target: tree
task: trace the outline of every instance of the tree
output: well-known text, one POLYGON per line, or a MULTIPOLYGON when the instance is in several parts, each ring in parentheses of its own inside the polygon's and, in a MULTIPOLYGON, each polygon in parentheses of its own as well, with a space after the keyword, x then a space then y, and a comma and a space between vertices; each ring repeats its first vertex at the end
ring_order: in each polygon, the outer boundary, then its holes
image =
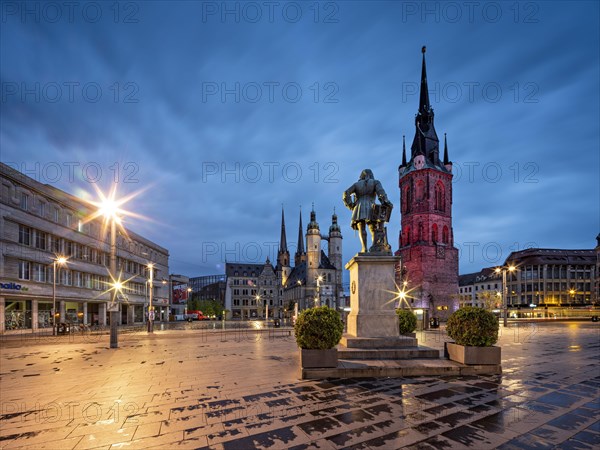
POLYGON ((290 300, 285 308, 285 310, 288 312, 285 314, 289 315, 293 314, 293 313, 295 309, 296 302, 295 302, 292 300, 290 300))
POLYGON ((497 309, 502 307, 502 297, 497 294, 497 292, 491 291, 486 291, 479 294, 479 298, 478 299, 479 303, 482 303, 484 309, 489 310, 497 309))

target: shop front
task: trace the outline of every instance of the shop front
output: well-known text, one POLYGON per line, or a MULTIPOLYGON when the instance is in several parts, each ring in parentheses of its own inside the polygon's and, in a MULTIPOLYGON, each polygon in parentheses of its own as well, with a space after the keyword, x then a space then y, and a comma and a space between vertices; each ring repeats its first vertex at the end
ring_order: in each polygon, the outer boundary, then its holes
POLYGON ((8 298, 5 300, 4 315, 4 329, 8 331, 13 330, 32 329, 32 300, 12 299, 8 298))

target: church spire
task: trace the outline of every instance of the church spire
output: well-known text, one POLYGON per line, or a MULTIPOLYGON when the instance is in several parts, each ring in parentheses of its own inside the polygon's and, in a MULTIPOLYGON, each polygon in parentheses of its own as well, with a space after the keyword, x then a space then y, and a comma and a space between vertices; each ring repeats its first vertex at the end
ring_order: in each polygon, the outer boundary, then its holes
POLYGON ((306 260, 306 254, 304 245, 304 241, 302 221, 302 212, 300 207, 299 227, 297 248, 294 259, 295 266, 297 267, 306 260))
POLYGON ((290 259, 289 252, 287 247, 287 243, 283 205, 282 206, 281 230, 280 243, 279 248, 277 256, 277 269, 280 270, 285 267, 290 267, 290 259))
POLYGON ((428 89, 425 55, 426 47, 422 46, 422 69, 420 89, 419 107, 415 119, 415 134, 411 148, 411 160, 418 155, 424 155, 430 166, 440 166, 439 151, 439 141, 434 126, 434 112, 430 104, 428 89))
POLYGON ((447 143, 447 137, 445 132, 444 135, 444 155, 443 164, 445 165, 449 164, 448 150, 447 143))
POLYGON ((402 158, 402 162, 401 167, 405 167, 407 165, 406 154, 405 136, 404 134, 403 136, 403 147, 402 158))
POLYGON ((282 253, 288 252, 285 225, 284 211, 282 205, 281 228, 280 243, 279 252, 282 253))
POLYGON ((422 46, 422 69, 420 91, 420 95, 419 112, 423 114, 431 109, 429 98, 427 81, 426 64, 425 58, 426 46, 422 46))
POLYGON ((300 209, 299 225, 298 238, 298 243, 297 248, 296 255, 301 255, 305 253, 304 244, 303 230, 302 221, 302 214, 300 209))

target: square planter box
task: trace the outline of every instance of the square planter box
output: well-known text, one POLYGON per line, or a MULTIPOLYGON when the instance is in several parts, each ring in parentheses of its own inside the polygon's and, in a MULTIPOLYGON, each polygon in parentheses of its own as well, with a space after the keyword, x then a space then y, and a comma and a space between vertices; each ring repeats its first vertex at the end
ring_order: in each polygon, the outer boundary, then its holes
POLYGON ((501 364, 501 347, 491 346, 493 347, 480 347, 464 346, 448 342, 445 345, 445 354, 449 359, 463 364, 472 365, 497 365, 501 364))
POLYGON ((336 368, 338 360, 337 349, 333 348, 334 349, 321 350, 305 349, 301 349, 301 368, 336 368))
POLYGON ((403 337, 416 338, 416 332, 414 332, 410 333, 400 334, 400 337, 403 337))

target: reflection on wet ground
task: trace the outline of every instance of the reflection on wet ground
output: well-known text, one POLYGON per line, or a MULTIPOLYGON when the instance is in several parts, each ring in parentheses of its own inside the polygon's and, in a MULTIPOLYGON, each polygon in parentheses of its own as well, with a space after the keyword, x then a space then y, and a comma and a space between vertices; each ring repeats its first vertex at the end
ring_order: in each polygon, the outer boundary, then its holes
MULTIPOLYGON (((38 344, 2 349, 0 373, 1 410, 0 448, 197 448, 252 449, 256 448, 457 449, 600 448, 600 338, 598 326, 553 324, 530 330, 503 330, 503 375, 473 377, 428 377, 407 379, 337 379, 318 381, 299 381, 297 352, 292 338, 228 339, 201 337, 185 331, 164 340, 160 335, 125 340, 117 352, 96 343, 38 344)), ((426 345, 441 348, 444 339, 438 335, 421 333, 426 345)))

